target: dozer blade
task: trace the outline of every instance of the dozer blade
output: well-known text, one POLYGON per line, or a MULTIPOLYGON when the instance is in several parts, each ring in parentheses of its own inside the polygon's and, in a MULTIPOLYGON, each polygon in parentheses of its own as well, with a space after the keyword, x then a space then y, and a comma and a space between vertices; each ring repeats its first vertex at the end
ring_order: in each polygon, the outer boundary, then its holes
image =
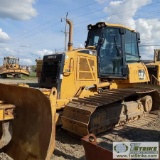
MULTIPOLYGON (((12 138, 10 142, 2 151, 7 154, 15 160, 49 160, 53 152, 55 143, 55 110, 53 106, 55 104, 50 104, 49 100, 43 93, 36 89, 16 86, 0 84, 0 100, 5 102, 11 104, 15 105, 15 118, 9 122, 12 124, 12 138)), ((51 96, 56 95, 56 90, 52 89, 51 96)))

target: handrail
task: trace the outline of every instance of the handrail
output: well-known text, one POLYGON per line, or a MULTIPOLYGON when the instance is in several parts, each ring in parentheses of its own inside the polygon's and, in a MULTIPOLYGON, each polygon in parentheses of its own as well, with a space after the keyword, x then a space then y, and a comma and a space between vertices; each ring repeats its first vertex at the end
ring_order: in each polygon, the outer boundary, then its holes
POLYGON ((160 81, 157 79, 157 77, 154 76, 153 74, 151 75, 151 84, 158 85, 160 84, 160 81), (153 80, 152 78, 154 78, 154 81, 153 80), (154 83, 153 82, 154 82, 154 83), (156 83, 155 83, 156 82, 156 83))

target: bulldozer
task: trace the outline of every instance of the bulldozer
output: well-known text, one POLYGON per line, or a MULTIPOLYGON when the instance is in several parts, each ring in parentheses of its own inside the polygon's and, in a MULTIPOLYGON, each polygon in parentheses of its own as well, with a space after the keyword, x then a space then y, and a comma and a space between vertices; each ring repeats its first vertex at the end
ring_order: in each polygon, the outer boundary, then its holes
POLYGON ((41 88, 37 89, 12 85, 0 84, 0 110, 1 132, 0 149, 16 160, 20 160, 24 159, 29 160, 49 160, 54 149, 55 144, 55 128, 56 124, 61 124, 64 129, 80 136, 84 136, 90 133, 98 134, 111 128, 125 124, 139 119, 149 113, 150 111, 159 107, 159 89, 147 84, 150 80, 147 68, 140 60, 138 45, 140 41, 140 34, 133 30, 122 25, 100 22, 94 25, 88 25, 88 34, 84 49, 73 49, 72 37, 73 27, 71 20, 66 21, 70 25, 69 34, 68 52, 66 52, 50 55, 45 55, 43 59, 42 69, 39 84, 41 88))
POLYGON ((157 97, 159 97, 159 90, 154 86, 147 84, 150 80, 148 70, 144 63, 140 61, 139 47, 138 46, 140 42, 140 34, 137 32, 125 26, 117 24, 111 24, 103 22, 96 23, 95 25, 88 25, 88 34, 84 49, 73 49, 72 37, 73 29, 73 25, 71 21, 67 19, 67 23, 70 25, 69 34, 68 51, 51 55, 44 55, 41 74, 39 85, 42 91, 45 95, 49 95, 51 87, 55 87, 57 91, 56 108, 56 125, 61 124, 63 129, 64 129, 79 136, 84 136, 90 133, 98 134, 116 126, 120 126, 139 119, 149 113, 151 110, 159 107, 159 102, 157 97))
POLYGON ((0 74, 2 78, 7 78, 7 75, 11 75, 15 78, 21 78, 21 74, 29 76, 30 73, 28 69, 23 69, 19 64, 19 58, 13 57, 4 57, 3 64, 3 65, 0 69, 0 74))

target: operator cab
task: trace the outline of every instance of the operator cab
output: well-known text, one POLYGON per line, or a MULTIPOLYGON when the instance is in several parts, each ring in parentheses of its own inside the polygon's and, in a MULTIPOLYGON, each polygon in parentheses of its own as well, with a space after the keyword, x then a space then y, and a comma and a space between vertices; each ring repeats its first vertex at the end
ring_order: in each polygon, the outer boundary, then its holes
POLYGON ((11 57, 4 57, 3 64, 3 66, 7 68, 7 69, 10 68, 19 68, 19 58, 11 57))
POLYGON ((99 78, 127 78, 128 74, 128 70, 127 65, 128 63, 132 63, 139 62, 140 60, 138 45, 140 41, 140 37, 139 33, 132 30, 121 25, 108 24, 103 22, 101 22, 94 25, 88 25, 88 30, 89 30, 87 39, 86 44, 86 48, 93 46, 95 46, 97 51, 98 67, 98 72, 99 78))
POLYGON ((4 57, 3 65, 4 63, 4 65, 9 64, 19 64, 19 59, 14 57, 4 57))

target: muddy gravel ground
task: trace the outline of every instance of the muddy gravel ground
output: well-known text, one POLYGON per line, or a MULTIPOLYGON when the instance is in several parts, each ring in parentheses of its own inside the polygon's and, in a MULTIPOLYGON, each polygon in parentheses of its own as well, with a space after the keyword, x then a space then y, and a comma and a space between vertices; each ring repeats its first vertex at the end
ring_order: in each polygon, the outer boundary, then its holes
POLYGON ((13 160, 13 159, 3 152, 1 153, 0 154, 0 160, 13 160))
MULTIPOLYGON (((69 134, 65 131, 64 130, 59 128, 56 132, 56 147, 54 153, 54 154, 51 159, 52 160, 85 160, 84 150, 81 144, 80 138, 74 136, 69 134)), ((149 141, 159 142, 160 144, 160 118, 157 118, 156 121, 153 122, 144 126, 141 128, 132 128, 132 130, 124 133, 124 134, 118 136, 115 141, 138 141, 151 142, 149 141)), ((105 139, 105 136, 111 133, 109 132, 111 131, 107 131, 97 136, 97 140, 101 139, 100 140, 100 145, 105 148, 109 150, 112 150, 112 141, 108 139, 105 139), (103 143, 102 141, 103 138, 103 143)))
MULTIPOLYGON (((55 150, 51 158, 51 160, 85 160, 85 154, 82 144, 81 146, 81 141, 79 137, 74 136, 65 131, 59 127, 57 127, 56 132, 56 145, 55 150)), ((127 132, 126 133, 118 137, 120 138, 115 140, 117 141, 121 140, 128 141, 156 141, 160 142, 160 118, 154 122, 144 126, 142 128, 136 129, 132 129, 131 131, 127 132)), ((0 79, 0 83, 26 83, 32 86, 37 86, 37 79, 31 79, 27 80, 23 79, 13 79, 9 78, 11 79, 0 79)), ((108 140, 107 140, 101 145, 111 150, 112 148, 112 142, 108 140)), ((7 156, 3 153, 0 153, 0 159, 9 160, 7 156)), ((105 137, 105 134, 107 134, 110 132, 106 132, 97 136, 99 137, 97 138, 105 137)))
POLYGON ((56 147, 54 153, 51 158, 51 160, 85 160, 85 155, 83 147, 81 143, 80 137, 76 137, 76 136, 70 134, 59 127, 58 126, 56 133, 56 147))

